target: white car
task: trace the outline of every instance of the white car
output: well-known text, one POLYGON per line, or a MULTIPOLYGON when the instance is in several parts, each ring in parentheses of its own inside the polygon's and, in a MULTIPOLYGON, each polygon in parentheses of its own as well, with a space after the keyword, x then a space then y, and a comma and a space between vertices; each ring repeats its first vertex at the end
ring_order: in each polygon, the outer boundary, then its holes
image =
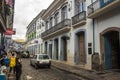
POLYGON ((30 64, 36 68, 37 70, 37 68, 47 66, 49 69, 51 66, 51 61, 50 57, 46 54, 36 54, 33 56, 34 57, 30 59, 30 64))

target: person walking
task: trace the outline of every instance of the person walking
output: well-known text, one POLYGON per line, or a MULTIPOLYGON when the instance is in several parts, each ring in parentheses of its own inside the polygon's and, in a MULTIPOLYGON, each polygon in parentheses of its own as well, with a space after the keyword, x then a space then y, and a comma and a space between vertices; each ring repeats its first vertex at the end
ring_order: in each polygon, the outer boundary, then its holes
POLYGON ((17 54, 16 63, 16 80, 20 80, 20 79, 22 72, 22 61, 19 54, 18 56, 17 54))
POLYGON ((8 59, 7 54, 6 52, 3 56, 3 58, 4 56, 3 61, 8 68, 9 65, 9 57, 8 59))
POLYGON ((12 69, 14 74, 15 74, 15 72, 16 68, 15 70, 16 63, 16 59, 15 54, 11 54, 13 55, 10 57, 10 68, 9 72, 11 73, 12 69))
POLYGON ((0 80, 7 80, 7 68, 4 62, 1 63, 0 72, 0 80))

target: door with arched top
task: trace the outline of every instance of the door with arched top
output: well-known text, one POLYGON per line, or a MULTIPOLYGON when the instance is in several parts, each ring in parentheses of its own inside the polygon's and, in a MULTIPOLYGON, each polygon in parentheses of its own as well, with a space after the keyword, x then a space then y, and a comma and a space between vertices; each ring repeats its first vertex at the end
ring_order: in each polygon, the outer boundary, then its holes
POLYGON ((106 32, 104 35, 104 53, 105 51, 104 55, 105 53, 104 59, 105 57, 105 69, 120 69, 120 47, 119 32, 117 31, 108 31, 110 32, 106 32))

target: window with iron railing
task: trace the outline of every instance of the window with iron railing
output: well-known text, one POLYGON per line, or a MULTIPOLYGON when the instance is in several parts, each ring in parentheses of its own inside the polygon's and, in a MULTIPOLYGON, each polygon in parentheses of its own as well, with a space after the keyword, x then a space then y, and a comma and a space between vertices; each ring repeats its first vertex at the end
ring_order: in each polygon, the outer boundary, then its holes
POLYGON ((88 15, 102 8, 106 6, 114 1, 117 1, 115 0, 97 0, 95 1, 91 4, 88 6, 88 15))
POLYGON ((61 15, 61 21, 62 21, 68 18, 67 11, 67 6, 65 6, 62 8, 61 15))
POLYGON ((75 0, 75 14, 77 14, 81 12, 86 11, 86 0, 75 0))
POLYGON ((43 22, 41 23, 42 25, 43 28, 45 26, 43 22))
POLYGON ((55 26, 58 22, 59 18, 59 13, 57 12, 54 17, 54 24, 55 26))
POLYGON ((53 25, 53 17, 51 17, 50 20, 50 29, 53 25))
POLYGON ((44 37, 52 33, 64 28, 67 29, 64 27, 68 27, 66 28, 70 27, 71 23, 71 20, 70 19, 66 19, 57 24, 53 27, 48 30, 46 30, 46 31, 42 33, 41 37, 44 37))
POLYGON ((47 22, 46 20, 46 26, 45 30, 48 30, 49 24, 48 20, 47 22))

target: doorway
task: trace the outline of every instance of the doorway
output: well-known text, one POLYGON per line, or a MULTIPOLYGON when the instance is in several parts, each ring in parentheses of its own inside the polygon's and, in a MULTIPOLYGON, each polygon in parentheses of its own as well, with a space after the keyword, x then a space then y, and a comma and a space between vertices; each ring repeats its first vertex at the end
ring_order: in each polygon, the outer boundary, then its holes
POLYGON ((58 39, 55 39, 55 59, 58 60, 58 56, 59 46, 58 39))
POLYGON ((108 31, 110 32, 106 32, 104 35, 104 46, 105 58, 104 56, 105 60, 105 69, 120 69, 120 47, 119 32, 117 31, 108 31))
POLYGON ((49 44, 49 55, 52 60, 52 44, 49 44))
POLYGON ((67 37, 62 37, 62 42, 63 48, 62 46, 63 50, 63 60, 66 61, 67 61, 67 37))
POLYGON ((76 33, 76 37, 75 42, 76 46, 75 44, 75 60, 76 64, 85 64, 86 60, 85 47, 85 32, 83 31, 76 33))

